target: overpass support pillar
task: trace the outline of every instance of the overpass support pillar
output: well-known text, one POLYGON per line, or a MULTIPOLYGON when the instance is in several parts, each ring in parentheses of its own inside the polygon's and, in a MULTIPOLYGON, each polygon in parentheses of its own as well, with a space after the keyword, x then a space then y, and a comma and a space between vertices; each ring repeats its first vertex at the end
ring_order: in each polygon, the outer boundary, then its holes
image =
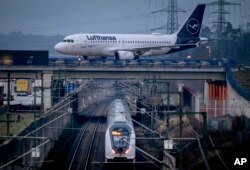
POLYGON ((183 89, 184 85, 185 84, 181 83, 176 84, 178 85, 178 92, 183 92, 183 89))
POLYGON ((200 93, 196 93, 194 96, 195 101, 194 105, 195 104, 194 108, 194 112, 200 112, 200 100, 201 96, 200 93))
MULTIPOLYGON (((201 96, 200 93, 197 92, 194 96, 194 112, 200 112, 200 100, 201 96)), ((197 114, 195 115, 198 120, 200 120, 199 117, 200 117, 199 114, 197 114)))
POLYGON ((51 107, 51 86, 52 78, 53 74, 52 73, 48 73, 44 72, 43 75, 42 79, 43 83, 43 107, 42 105, 43 111, 45 111, 51 107))

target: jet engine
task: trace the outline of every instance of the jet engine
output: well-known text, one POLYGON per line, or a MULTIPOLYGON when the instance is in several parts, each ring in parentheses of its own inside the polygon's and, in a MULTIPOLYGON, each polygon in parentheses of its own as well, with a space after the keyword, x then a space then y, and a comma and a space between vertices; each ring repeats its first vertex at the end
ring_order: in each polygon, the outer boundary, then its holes
POLYGON ((136 59, 139 57, 137 56, 132 52, 130 51, 118 51, 116 52, 115 53, 115 59, 118 60, 125 60, 136 59))

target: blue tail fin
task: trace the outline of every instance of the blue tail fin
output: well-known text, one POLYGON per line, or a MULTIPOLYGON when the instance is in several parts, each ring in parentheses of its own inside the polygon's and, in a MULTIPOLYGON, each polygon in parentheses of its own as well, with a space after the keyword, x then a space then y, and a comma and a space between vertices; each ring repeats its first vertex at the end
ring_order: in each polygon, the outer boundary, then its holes
POLYGON ((194 41, 198 39, 200 35, 201 26, 204 13, 205 9, 205 4, 199 4, 194 10, 191 14, 186 20, 184 23, 179 29, 176 33, 178 37, 178 43, 186 43, 189 41, 195 40, 194 41))

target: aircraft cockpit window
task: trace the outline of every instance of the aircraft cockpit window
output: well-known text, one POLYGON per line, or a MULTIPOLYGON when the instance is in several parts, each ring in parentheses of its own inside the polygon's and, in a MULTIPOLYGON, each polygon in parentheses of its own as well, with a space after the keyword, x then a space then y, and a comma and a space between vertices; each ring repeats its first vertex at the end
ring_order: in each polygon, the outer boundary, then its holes
POLYGON ((72 39, 64 39, 62 42, 74 43, 74 40, 72 39))

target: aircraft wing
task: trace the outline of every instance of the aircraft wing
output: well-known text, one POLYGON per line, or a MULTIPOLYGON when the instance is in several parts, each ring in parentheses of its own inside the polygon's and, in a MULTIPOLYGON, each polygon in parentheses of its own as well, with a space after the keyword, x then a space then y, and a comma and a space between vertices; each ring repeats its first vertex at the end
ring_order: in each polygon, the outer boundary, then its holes
POLYGON ((186 46, 184 47, 189 46, 196 46, 199 44, 195 43, 188 43, 184 44, 178 44, 172 45, 156 46, 140 47, 136 48, 138 47, 128 48, 118 48, 110 49, 114 52, 121 51, 129 51, 137 53, 140 55, 141 55, 146 52, 152 50, 161 50, 165 48, 171 48, 176 49, 186 46))

